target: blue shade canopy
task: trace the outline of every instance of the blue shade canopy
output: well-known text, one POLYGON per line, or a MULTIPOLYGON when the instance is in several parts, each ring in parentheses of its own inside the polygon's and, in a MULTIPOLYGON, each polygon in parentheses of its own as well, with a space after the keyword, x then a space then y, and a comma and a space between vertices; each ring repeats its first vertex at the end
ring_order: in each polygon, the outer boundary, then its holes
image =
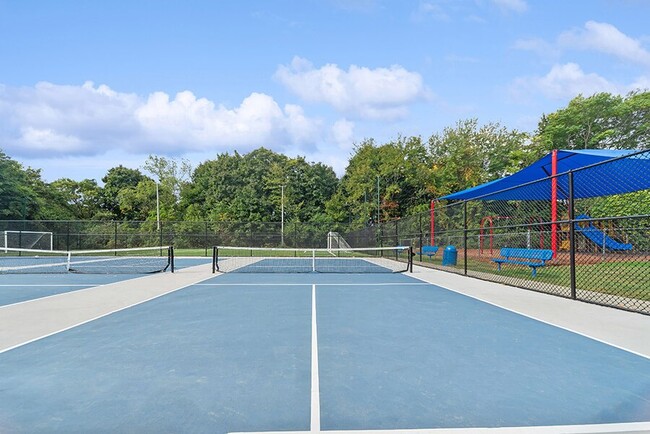
MULTIPOLYGON (((642 152, 631 150, 558 150, 557 173, 562 175, 557 177, 558 190, 557 195, 558 199, 568 199, 568 176, 565 172, 574 170, 574 198, 595 197, 626 193, 650 188, 650 150, 642 152), (612 161, 592 167, 587 167, 608 160, 612 161), (626 158, 619 158, 627 155, 631 155, 626 158)), ((552 153, 549 154, 513 175, 441 197, 440 199, 453 200, 551 200, 552 153)))

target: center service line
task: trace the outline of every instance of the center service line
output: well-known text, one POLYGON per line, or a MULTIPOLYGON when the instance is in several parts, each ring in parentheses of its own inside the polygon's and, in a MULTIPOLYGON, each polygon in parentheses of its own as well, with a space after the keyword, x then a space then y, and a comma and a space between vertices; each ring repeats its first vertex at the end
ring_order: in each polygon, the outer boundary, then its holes
POLYGON ((310 428, 312 432, 320 432, 320 411, 319 388, 318 352, 317 331, 316 308, 316 285, 312 284, 312 329, 311 368, 311 423, 310 428))

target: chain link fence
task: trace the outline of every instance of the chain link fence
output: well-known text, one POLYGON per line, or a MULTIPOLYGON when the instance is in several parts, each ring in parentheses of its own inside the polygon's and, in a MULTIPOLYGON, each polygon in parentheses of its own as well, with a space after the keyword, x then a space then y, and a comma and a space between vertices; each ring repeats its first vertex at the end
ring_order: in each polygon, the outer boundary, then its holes
POLYGON ((650 154, 649 150, 512 188, 471 200, 450 203, 437 201, 432 211, 381 224, 379 228, 372 229, 379 243, 413 245, 417 254, 416 264, 569 298, 650 314, 650 154), (430 256, 422 252, 422 246, 438 246, 438 252, 430 256), (560 193, 556 201, 547 199, 554 186, 560 193))
POLYGON ((147 247, 174 245, 178 253, 199 254, 209 255, 213 245, 257 247, 267 247, 326 248, 328 231, 341 230, 337 225, 295 222, 283 224, 279 222, 212 222, 190 221, 94 221, 46 221, 0 220, 0 247, 33 248, 59 250, 74 250, 147 247))
POLYGON ((320 223, 241 222, 147 221, 134 222, 112 221, 0 221, 0 246, 50 248, 56 250, 70 250, 174 245, 178 254, 209 255, 213 245, 259 247, 325 248, 329 231, 339 232, 351 247, 378 247, 413 246, 416 253, 416 264, 569 298, 650 314, 650 149, 635 154, 512 188, 476 199, 450 203, 436 202, 435 210, 352 230, 346 224, 320 223), (424 254, 422 246, 438 246, 437 254, 424 254), (547 199, 554 186, 562 194, 554 201, 547 199))

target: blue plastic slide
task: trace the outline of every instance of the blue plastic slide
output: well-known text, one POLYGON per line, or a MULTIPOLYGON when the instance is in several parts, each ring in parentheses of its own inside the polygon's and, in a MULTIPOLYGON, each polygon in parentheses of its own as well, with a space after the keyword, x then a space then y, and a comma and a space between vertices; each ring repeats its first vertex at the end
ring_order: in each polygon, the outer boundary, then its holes
MULTIPOLYGON (((628 251, 633 249, 632 244, 621 243, 608 236, 602 231, 589 222, 587 227, 582 227, 577 223, 575 223, 575 230, 602 248, 604 243, 604 247, 610 250, 617 251, 628 251)), ((589 215, 580 215, 575 218, 578 219, 590 219, 589 215)))

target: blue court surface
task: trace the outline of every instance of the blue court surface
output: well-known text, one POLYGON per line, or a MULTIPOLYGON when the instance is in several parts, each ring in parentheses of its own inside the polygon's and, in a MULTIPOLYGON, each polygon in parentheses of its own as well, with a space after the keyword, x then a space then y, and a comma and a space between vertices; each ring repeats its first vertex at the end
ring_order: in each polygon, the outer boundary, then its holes
POLYGON ((649 359, 403 275, 309 274, 224 274, 0 354, 0 432, 42 433, 99 432, 175 432, 210 433, 277 431, 380 430, 491 427, 515 427, 650 422, 650 363, 649 359))
POLYGON ((123 280, 140 277, 140 275, 131 275, 123 274, 119 275, 99 274, 68 274, 12 274, 0 275, 0 306, 12 304, 63 293, 116 282, 123 280))
MULTIPOLYGON (((66 273, 35 273, 31 274, 0 274, 0 306, 12 304, 59 294, 117 282, 142 277, 142 274, 88 274, 66 273)), ((198 265, 209 264, 211 258, 178 258, 174 261, 178 270, 198 265)))

